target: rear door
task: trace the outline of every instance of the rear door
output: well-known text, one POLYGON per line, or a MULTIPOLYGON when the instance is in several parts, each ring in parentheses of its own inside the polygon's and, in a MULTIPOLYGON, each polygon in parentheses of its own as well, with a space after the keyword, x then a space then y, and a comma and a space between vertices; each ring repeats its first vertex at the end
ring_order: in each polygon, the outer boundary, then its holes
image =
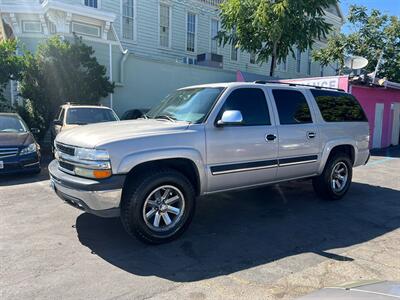
POLYGON ((320 150, 320 138, 318 132, 318 127, 315 122, 311 108, 312 106, 302 91, 294 89, 285 89, 277 88, 271 90, 271 95, 274 100, 274 107, 278 120, 277 128, 279 140, 278 152, 279 164, 277 175, 278 180, 307 176, 315 174, 318 169, 318 165, 320 150))
POLYGON ((223 102, 218 105, 213 113, 211 114, 206 127, 206 144, 208 172, 208 190, 211 192, 255 185, 275 180, 277 168, 277 130, 272 117, 273 114, 267 101, 266 95, 263 89, 250 86, 245 88, 243 87, 232 90, 223 102), (243 124, 232 126, 217 127, 215 124, 226 110, 237 110, 241 112, 243 117, 243 124))

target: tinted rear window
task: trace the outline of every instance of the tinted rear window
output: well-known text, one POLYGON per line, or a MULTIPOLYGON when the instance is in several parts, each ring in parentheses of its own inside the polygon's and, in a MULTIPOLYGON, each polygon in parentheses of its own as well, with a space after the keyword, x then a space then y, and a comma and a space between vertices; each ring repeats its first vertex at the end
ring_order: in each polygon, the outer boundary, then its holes
POLYGON ((280 90, 273 90, 273 94, 278 112, 280 121, 280 124, 285 125, 297 124, 308 123, 312 123, 312 119, 309 107, 306 99, 304 95, 300 91, 279 89, 280 90))
POLYGON ((327 122, 366 122, 367 119, 363 110, 361 106, 355 98, 355 97, 350 94, 332 91, 322 90, 311 90, 314 97, 321 112, 323 119, 327 122))

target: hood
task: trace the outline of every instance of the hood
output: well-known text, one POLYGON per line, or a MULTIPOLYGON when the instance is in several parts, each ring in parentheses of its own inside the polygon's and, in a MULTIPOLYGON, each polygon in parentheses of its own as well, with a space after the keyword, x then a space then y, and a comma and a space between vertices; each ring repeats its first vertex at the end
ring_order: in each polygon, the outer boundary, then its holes
POLYGON ((23 133, 0 133, 0 147, 8 146, 12 146, 17 147, 27 145, 33 142, 34 140, 30 132, 27 132, 23 133))
POLYGON ((66 131, 63 131, 57 136, 56 141, 61 143, 78 147, 90 148, 94 148, 111 142, 139 137, 155 135, 180 131, 184 130, 188 128, 188 123, 184 122, 172 122, 165 120, 143 119, 134 120, 110 122, 87 125, 80 126, 66 131))

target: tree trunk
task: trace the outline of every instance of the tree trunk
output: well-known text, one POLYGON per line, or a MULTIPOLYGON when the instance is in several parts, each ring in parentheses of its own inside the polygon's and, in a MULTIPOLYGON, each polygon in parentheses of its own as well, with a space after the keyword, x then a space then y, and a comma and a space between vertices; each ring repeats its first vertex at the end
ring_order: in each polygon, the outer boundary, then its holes
POLYGON ((276 67, 277 51, 277 42, 275 42, 273 48, 271 59, 270 73, 269 76, 272 77, 274 76, 274 72, 276 67))
POLYGON ((271 77, 275 76, 274 75, 275 67, 275 63, 276 59, 274 55, 272 55, 271 59, 271 63, 269 75, 271 77))

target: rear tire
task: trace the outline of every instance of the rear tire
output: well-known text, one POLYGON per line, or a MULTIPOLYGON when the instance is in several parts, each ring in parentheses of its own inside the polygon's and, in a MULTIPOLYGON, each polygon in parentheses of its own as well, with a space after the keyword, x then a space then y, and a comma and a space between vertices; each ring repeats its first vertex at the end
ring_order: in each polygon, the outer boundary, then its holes
POLYGON ((348 190, 351 184, 352 176, 352 163, 350 158, 347 154, 343 153, 334 153, 328 160, 325 166, 323 173, 317 177, 313 178, 313 186, 315 191, 318 196, 324 199, 329 200, 338 200, 344 197, 348 190))
POLYGON ((165 243, 175 239, 181 235, 188 227, 193 217, 195 209, 195 194, 193 186, 187 178, 179 172, 173 169, 163 169, 159 170, 152 170, 141 176, 141 178, 135 179, 129 183, 128 189, 124 193, 121 206, 121 220, 125 229, 131 236, 135 236, 146 243, 155 244, 165 243))

